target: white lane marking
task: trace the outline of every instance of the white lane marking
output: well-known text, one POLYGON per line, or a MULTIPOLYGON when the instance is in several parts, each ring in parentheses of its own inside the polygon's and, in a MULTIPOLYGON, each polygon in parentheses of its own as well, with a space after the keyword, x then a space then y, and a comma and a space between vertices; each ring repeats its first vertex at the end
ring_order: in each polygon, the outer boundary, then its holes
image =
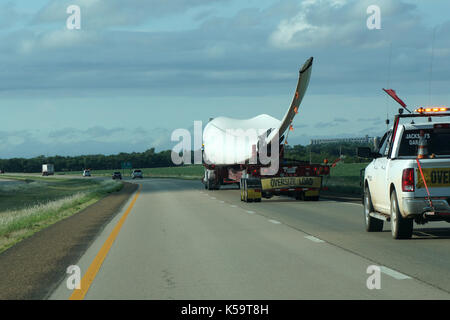
POLYGON ((238 206, 234 205, 231 205, 231 207, 236 208, 238 206))
POLYGON ((352 205, 360 206, 364 206, 361 204, 348 202, 344 202, 344 203, 352 205))
POLYGON ((274 224, 280 224, 282 223, 276 220, 270 219, 268 221, 274 224))
POLYGON ((396 271, 384 266, 380 266, 381 272, 382 272, 398 280, 401 280, 410 279, 412 278, 408 276, 396 271))
POLYGON ((211 197, 211 199, 215 200, 217 198, 215 197, 211 197))
POLYGON ((434 235, 421 231, 414 231, 417 233, 421 234, 423 236, 431 237, 435 237, 434 235))
POLYGON ((225 203, 225 201, 218 201, 221 203, 225 203))
POLYGON ((254 214, 256 212, 249 210, 247 211, 246 212, 250 214, 254 214))
POLYGON ((326 242, 316 237, 309 235, 307 236, 305 236, 305 238, 314 242, 318 243, 322 243, 326 242))

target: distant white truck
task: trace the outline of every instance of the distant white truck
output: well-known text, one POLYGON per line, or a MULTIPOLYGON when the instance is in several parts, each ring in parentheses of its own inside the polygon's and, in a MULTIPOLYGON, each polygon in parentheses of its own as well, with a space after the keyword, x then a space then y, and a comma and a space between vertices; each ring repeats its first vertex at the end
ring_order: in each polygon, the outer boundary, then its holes
POLYGON ((44 176, 53 175, 54 173, 54 165, 52 164, 43 164, 42 167, 42 175, 44 176))
POLYGON ((377 150, 373 152, 368 148, 358 148, 358 156, 373 159, 371 163, 366 167, 362 184, 364 193, 363 200, 366 232, 382 232, 384 221, 390 221, 393 239, 400 239, 411 238, 413 230, 413 223, 423 224, 432 221, 445 221, 450 222, 450 122, 434 122, 439 117, 449 117, 448 108, 419 108, 412 114, 397 114, 393 127, 385 133, 379 143, 377 150), (407 124, 399 124, 400 119, 413 120, 407 124))

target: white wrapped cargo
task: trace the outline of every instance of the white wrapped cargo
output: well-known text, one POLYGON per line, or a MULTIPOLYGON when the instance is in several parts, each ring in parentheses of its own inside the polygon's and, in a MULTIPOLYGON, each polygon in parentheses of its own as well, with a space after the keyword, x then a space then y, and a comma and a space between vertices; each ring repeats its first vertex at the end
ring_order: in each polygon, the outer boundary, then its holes
POLYGON ((302 67, 299 73, 299 79, 292 103, 281 121, 271 116, 264 114, 259 115, 250 119, 237 119, 225 117, 218 117, 211 120, 205 127, 203 133, 203 158, 206 163, 217 165, 229 165, 242 164, 254 157, 259 148, 258 139, 267 144, 272 143, 278 143, 278 140, 290 126, 296 114, 308 86, 311 73, 313 59, 311 56, 302 67))

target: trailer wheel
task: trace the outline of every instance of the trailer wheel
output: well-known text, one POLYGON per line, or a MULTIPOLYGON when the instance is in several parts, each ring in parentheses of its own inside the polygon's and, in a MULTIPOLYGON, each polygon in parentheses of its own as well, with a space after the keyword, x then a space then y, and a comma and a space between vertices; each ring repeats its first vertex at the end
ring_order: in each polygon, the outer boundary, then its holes
POLYGON ((247 181, 245 181, 244 186, 244 200, 245 202, 249 202, 248 195, 247 181))
POLYGON ((295 196, 295 199, 298 200, 305 200, 305 195, 303 191, 298 191, 295 196))

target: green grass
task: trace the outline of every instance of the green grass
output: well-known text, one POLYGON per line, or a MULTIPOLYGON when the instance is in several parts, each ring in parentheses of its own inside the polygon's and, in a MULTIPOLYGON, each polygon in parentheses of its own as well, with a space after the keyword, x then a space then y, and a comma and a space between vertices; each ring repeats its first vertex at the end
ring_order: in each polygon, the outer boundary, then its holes
POLYGON ((324 185, 328 187, 331 192, 340 193, 350 194, 361 195, 360 178, 360 170, 365 168, 367 165, 367 163, 338 163, 335 168, 331 168, 330 176, 324 179, 324 185))
POLYGON ((16 210, 39 204, 57 200, 74 194, 78 192, 83 192, 91 190, 99 186, 100 181, 77 179, 55 179, 29 176, 25 177, 21 176, 1 176, 15 181, 0 183, 0 213, 7 210, 16 210))
POLYGON ((4 183, 0 184, 0 253, 19 241, 52 224, 60 220, 76 213, 102 198, 109 193, 120 190, 123 186, 121 182, 109 180, 107 181, 102 181, 75 179, 58 179, 46 178, 45 181, 38 179, 34 180, 30 178, 17 177, 17 180, 23 180, 9 185, 4 183))

